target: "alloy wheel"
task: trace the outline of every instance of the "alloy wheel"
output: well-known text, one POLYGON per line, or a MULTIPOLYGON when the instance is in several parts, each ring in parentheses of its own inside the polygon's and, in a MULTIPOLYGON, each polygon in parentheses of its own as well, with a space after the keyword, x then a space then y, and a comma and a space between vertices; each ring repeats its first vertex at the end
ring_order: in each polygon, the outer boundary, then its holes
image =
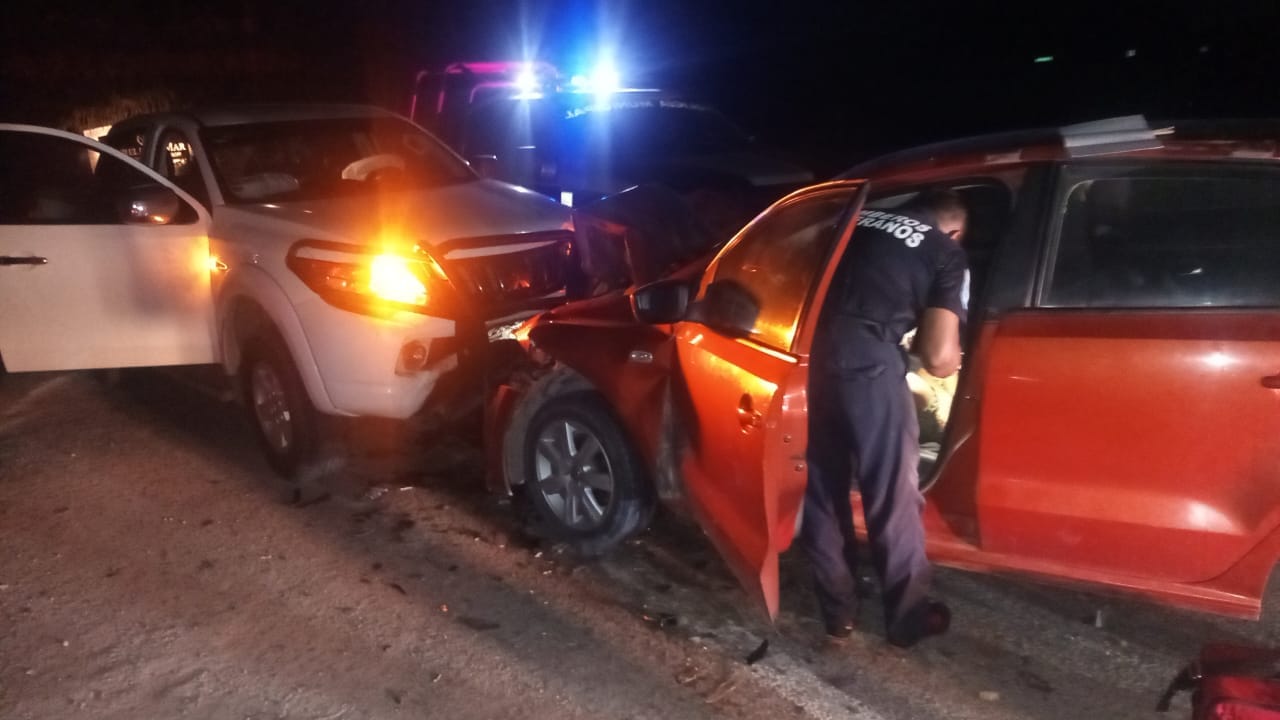
POLYGON ((250 388, 254 412, 260 431, 273 451, 282 454, 288 452, 293 443, 294 435, 293 420, 283 382, 275 369, 266 363, 258 363, 253 367, 250 377, 250 388))
POLYGON ((550 510, 563 525, 574 530, 587 531, 600 527, 604 522, 615 494, 615 480, 610 460, 599 438, 590 428, 579 422, 565 418, 558 418, 546 423, 537 437, 534 453, 534 467, 536 487, 550 510))

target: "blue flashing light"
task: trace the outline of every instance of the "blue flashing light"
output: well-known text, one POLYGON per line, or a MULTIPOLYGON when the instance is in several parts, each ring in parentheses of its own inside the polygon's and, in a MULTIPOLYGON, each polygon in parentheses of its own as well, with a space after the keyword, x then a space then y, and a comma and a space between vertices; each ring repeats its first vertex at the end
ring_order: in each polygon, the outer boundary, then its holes
POLYGON ((621 89, 621 75, 611 60, 601 62, 593 71, 589 80, 590 90, 597 94, 612 94, 621 89))
POLYGON ((518 90, 521 95, 529 95, 537 93, 540 89, 540 84, 532 64, 526 62, 519 71, 515 79, 515 84, 518 90))
POLYGON ((621 79, 621 75, 613 61, 609 58, 601 61, 587 74, 575 74, 570 77, 569 86, 573 91, 590 93, 600 96, 609 96, 623 89, 621 79))

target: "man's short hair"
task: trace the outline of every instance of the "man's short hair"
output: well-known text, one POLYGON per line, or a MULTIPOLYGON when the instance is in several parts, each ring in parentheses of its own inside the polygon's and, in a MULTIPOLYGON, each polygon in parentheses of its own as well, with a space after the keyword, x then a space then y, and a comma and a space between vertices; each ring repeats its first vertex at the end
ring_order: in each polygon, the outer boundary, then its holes
POLYGON ((959 193, 949 188, 923 191, 907 204, 907 209, 917 210, 927 212, 933 219, 937 223, 956 221, 963 223, 967 220, 967 208, 959 193))

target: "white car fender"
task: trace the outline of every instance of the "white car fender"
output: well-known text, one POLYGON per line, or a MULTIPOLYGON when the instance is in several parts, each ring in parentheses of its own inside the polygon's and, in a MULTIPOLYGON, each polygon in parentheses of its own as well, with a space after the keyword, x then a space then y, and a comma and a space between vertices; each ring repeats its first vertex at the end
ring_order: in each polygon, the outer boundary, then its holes
POLYGON ((296 368, 315 409, 325 414, 343 414, 333 404, 326 390, 310 346, 293 305, 281 287, 266 271, 251 265, 230 269, 219 290, 216 309, 223 368, 229 375, 238 373, 243 352, 234 322, 233 311, 238 301, 247 301, 261 309, 286 343, 296 368))

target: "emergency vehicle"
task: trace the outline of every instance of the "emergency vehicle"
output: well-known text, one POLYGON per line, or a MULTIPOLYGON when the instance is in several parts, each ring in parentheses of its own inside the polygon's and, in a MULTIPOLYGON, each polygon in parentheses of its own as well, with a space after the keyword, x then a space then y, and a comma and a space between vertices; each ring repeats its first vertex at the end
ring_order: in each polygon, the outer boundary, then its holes
POLYGON ((485 175, 524 186, 577 207, 636 185, 659 182, 682 194, 711 229, 726 238, 754 214, 788 192, 812 181, 814 175, 777 151, 764 147, 716 109, 663 90, 624 87, 617 70, 607 64, 588 74, 568 77, 546 62, 456 62, 439 71, 422 71, 417 75, 409 115, 446 141, 485 175))

